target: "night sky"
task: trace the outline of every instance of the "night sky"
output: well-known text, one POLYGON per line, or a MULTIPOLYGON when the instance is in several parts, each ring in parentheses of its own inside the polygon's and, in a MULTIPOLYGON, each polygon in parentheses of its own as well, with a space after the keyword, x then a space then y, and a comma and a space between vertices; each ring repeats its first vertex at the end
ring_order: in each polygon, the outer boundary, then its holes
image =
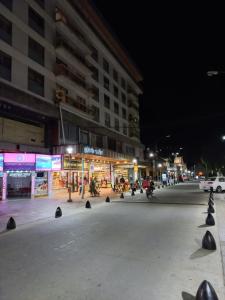
POLYGON ((221 7, 206 6, 205 2, 203 7, 167 4, 159 2, 158 6, 148 1, 141 0, 137 1, 93 0, 94 3, 143 74, 144 80, 144 94, 140 102, 140 114, 142 135, 141 140, 145 145, 152 146, 156 140, 160 139, 159 146, 170 152, 175 151, 182 147, 185 160, 191 166, 202 158, 225 165, 225 142, 221 142, 221 137, 225 132, 225 73, 212 77, 208 77, 206 71, 211 70, 225 71, 225 36, 224 11, 221 7), (172 135, 170 139, 160 138, 169 134, 172 135))

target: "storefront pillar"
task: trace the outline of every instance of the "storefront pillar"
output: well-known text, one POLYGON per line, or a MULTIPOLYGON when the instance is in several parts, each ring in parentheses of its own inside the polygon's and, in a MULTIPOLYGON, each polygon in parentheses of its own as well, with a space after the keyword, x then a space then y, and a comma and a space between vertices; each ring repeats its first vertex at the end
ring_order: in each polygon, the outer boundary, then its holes
POLYGON ((52 172, 48 172, 48 197, 51 197, 52 195, 52 187, 53 177, 53 173, 52 172))
POLYGON ((136 165, 134 165, 134 183, 138 178, 138 166, 136 165))
POLYGON ((85 198, 84 197, 84 158, 82 158, 82 188, 81 199, 85 198))
POLYGON ((35 180, 36 176, 35 172, 32 172, 31 179, 31 198, 34 199, 35 195, 35 180))
POLYGON ((6 200, 7 192, 6 193, 7 189, 7 173, 3 173, 2 184, 2 199, 3 201, 6 200))
POLYGON ((113 189, 114 187, 115 182, 114 173, 113 166, 114 165, 110 164, 110 175, 111 185, 113 189))

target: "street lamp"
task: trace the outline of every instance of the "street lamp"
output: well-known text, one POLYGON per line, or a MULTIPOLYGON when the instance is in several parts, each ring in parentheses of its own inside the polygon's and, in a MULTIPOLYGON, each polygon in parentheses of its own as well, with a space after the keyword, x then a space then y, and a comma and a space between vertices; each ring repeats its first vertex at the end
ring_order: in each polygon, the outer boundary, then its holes
POLYGON ((67 202, 72 202, 71 193, 71 184, 72 186, 71 181, 71 155, 73 151, 73 149, 70 145, 66 150, 69 155, 69 171, 68 182, 68 186, 69 200, 68 198, 67 202))
POLYGON ((225 140, 225 135, 223 135, 222 138, 222 140, 225 140))
POLYGON ((207 71, 207 76, 209 77, 216 76, 220 74, 225 74, 225 71, 213 70, 209 70, 211 71, 207 71))
POLYGON ((155 169, 155 158, 154 160, 155 155, 152 151, 151 153, 150 151, 149 156, 152 160, 152 178, 154 181, 155 169))
POLYGON ((161 172, 162 164, 160 163, 158 163, 159 173, 159 180, 161 183, 161 172))

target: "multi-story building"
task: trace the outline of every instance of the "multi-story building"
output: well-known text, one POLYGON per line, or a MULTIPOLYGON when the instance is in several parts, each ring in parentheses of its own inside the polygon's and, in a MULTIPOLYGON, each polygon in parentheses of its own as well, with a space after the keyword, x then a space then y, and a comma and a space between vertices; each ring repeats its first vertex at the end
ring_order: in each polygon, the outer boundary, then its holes
POLYGON ((102 186, 111 186, 115 180, 123 176, 129 180, 133 180, 137 177, 138 163, 143 157, 143 148, 140 142, 139 117, 139 96, 142 92, 138 84, 142 80, 142 76, 120 44, 108 28, 102 18, 88 0, 0 0, 0 152, 1 186, 3 197, 28 196, 35 194, 41 194, 40 187, 48 186, 48 190, 66 187, 69 181, 76 191, 78 187, 79 178, 83 175, 88 179, 93 175, 102 186), (52 158, 50 155, 62 155, 62 170, 53 170, 50 166, 46 166, 52 158), (30 161, 22 153, 42 154, 30 161), (15 152, 21 155, 7 155, 15 152), (34 163, 34 167, 28 167, 30 163, 34 163), (18 166, 18 159, 22 161, 18 166), (137 162, 133 163, 135 157, 137 162))

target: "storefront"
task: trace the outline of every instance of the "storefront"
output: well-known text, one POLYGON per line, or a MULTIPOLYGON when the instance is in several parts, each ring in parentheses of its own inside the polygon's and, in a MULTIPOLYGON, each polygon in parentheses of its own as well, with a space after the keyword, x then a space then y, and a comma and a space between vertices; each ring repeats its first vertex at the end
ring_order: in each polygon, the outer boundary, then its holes
POLYGON ((3 172, 0 171, 0 195, 2 200, 8 199, 23 198, 30 198, 34 197, 47 196, 51 194, 52 184, 52 177, 51 175, 52 171, 61 171, 61 155, 48 155, 38 154, 16 153, 5 153, 0 155, 0 168, 3 172))
POLYGON ((35 170, 35 154, 13 153, 4 153, 4 166, 3 168, 7 175, 6 182, 7 180, 6 191, 6 196, 8 199, 21 198, 31 198, 32 184, 32 174, 35 170))

